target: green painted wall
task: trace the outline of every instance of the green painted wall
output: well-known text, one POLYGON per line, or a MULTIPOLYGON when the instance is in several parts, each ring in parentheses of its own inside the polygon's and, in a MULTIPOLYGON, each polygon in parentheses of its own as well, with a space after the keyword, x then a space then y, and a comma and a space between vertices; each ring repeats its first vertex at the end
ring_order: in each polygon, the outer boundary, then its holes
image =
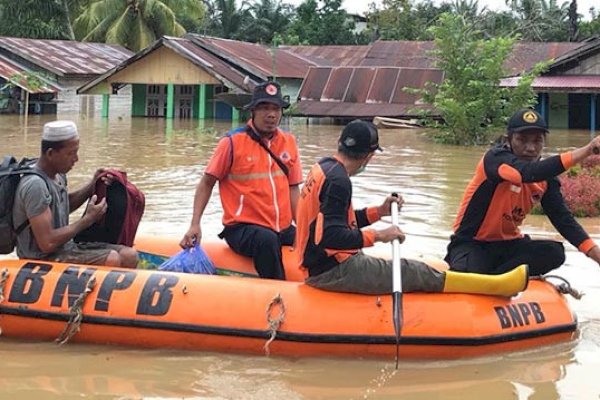
POLYGON ((132 116, 137 117, 142 117, 146 115, 146 85, 142 84, 132 84, 132 116))
POLYGON ((214 118, 215 114, 214 109, 214 85, 206 85, 206 103, 207 101, 206 109, 206 113, 205 118, 210 119, 214 118))
POLYGON ((554 129, 568 129, 569 116, 568 109, 569 102, 567 93, 549 93, 548 98, 548 105, 549 119, 548 117, 549 128, 554 129))

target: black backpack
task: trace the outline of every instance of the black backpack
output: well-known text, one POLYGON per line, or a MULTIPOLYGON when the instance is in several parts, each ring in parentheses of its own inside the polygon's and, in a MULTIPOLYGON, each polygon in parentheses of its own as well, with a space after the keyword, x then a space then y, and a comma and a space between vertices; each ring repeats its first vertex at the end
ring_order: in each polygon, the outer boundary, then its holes
POLYGON ((12 252, 16 244, 16 237, 21 232, 30 224, 28 220, 15 229, 13 225, 13 207, 16 190, 21 178, 25 175, 30 174, 35 174, 41 177, 47 185, 46 179, 32 168, 38 159, 32 159, 24 158, 18 163, 15 158, 10 156, 5 156, 0 167, 0 254, 8 254, 12 252))

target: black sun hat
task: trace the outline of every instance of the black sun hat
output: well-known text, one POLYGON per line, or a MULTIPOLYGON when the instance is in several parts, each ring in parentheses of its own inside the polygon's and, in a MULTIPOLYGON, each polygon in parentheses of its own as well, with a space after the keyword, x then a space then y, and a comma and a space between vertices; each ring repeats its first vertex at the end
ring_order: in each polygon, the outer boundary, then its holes
POLYGON ((369 153, 378 150, 383 151, 378 142, 378 131, 375 125, 370 122, 357 119, 347 124, 343 129, 338 143, 347 150, 357 153, 369 153))
POLYGON ((278 82, 272 81, 268 81, 255 87, 252 96, 251 102, 244 106, 244 110, 248 110, 252 109, 261 103, 265 103, 265 102, 274 104, 284 109, 289 107, 290 103, 286 101, 282 98, 281 88, 278 82))
POLYGON ((521 132, 529 130, 535 130, 542 131, 546 133, 548 132, 548 128, 545 119, 537 111, 530 109, 521 109, 513 114, 508 123, 507 128, 508 132, 521 132))

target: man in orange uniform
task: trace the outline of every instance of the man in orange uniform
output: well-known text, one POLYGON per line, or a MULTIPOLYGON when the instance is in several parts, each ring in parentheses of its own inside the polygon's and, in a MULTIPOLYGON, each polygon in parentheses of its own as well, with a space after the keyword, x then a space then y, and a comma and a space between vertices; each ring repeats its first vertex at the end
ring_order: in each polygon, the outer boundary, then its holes
POLYGON ((202 216, 216 182, 218 181, 221 201, 224 210, 223 221, 225 228, 220 235, 236 253, 253 258, 255 268, 261 278, 286 279, 282 261, 281 246, 293 244, 295 232, 292 222, 299 194, 299 186, 302 182, 302 169, 295 137, 291 134, 282 130, 278 126, 282 117, 282 110, 290 105, 283 100, 279 83, 267 82, 255 88, 251 101, 245 108, 251 110, 252 116, 245 126, 231 131, 220 140, 196 189, 193 214, 191 224, 180 244, 183 248, 191 246, 202 237, 200 225, 202 216))
POLYGON ((541 275, 560 266, 565 260, 565 253, 562 243, 550 240, 533 240, 527 235, 522 234, 519 227, 534 205, 539 203, 554 226, 571 244, 600 264, 600 249, 579 224, 568 209, 562 196, 557 176, 592 154, 594 149, 600 146, 600 138, 596 137, 587 145, 572 151, 541 159, 541 153, 544 146, 548 129, 544 118, 534 110, 522 109, 515 113, 509 121, 504 142, 487 151, 479 163, 474 176, 466 189, 455 223, 446 258, 452 270, 493 274, 504 273, 521 264, 528 264, 530 275, 541 275))
MULTIPOLYGON (((381 217, 389 215, 392 202, 402 203, 402 197, 388 196, 380 206, 354 211, 352 204, 352 187, 350 176, 355 175, 366 167, 379 147, 377 128, 372 124, 358 119, 349 123, 343 130, 338 142, 338 150, 334 156, 321 159, 309 172, 298 202, 296 251, 299 251, 302 266, 308 269, 309 277, 305 280, 308 285, 325 290, 369 294, 381 294, 392 293, 392 261, 363 254, 361 249, 372 245, 376 242, 389 242, 395 239, 403 241, 405 237, 399 227, 394 225, 378 230, 366 228, 381 217)), ((417 260, 401 259, 402 287, 404 292, 456 292, 503 295, 512 295, 524 289, 527 283, 527 267, 523 266, 508 274, 496 276, 451 272, 440 272, 417 260)))

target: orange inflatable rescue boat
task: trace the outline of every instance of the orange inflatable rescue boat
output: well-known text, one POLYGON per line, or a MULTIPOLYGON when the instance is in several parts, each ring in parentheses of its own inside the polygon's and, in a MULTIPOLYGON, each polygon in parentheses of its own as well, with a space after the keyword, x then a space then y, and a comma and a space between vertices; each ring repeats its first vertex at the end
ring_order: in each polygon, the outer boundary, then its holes
MULTIPOLYGON (((232 253, 223 242, 203 243, 203 247, 217 267, 218 275, 194 275, 159 271, 154 268, 179 250, 176 239, 137 238, 136 246, 146 269, 133 270, 28 260, 0 260, 0 327, 2 336, 38 340, 51 340, 164 348, 302 356, 386 357, 393 359, 397 351, 392 311, 392 296, 374 296, 326 292, 306 286, 290 250, 284 249, 288 281, 267 280, 251 277, 255 273, 250 260, 232 253)), ((576 319, 563 295, 548 281, 532 280, 525 291, 511 298, 481 295, 408 293, 403 295, 403 322, 400 344, 400 358, 458 358, 540 346, 568 340, 576 334, 576 319)))

